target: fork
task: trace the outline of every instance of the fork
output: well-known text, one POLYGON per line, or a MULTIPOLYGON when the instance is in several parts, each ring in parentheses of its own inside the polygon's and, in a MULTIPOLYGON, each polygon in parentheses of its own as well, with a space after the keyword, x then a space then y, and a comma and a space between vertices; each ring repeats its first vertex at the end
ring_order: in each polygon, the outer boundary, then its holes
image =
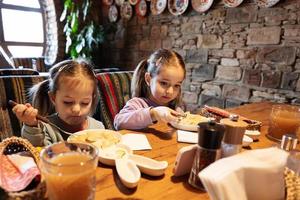
MULTIPOLYGON (((60 131, 68 135, 72 135, 72 133, 66 131, 61 128, 55 124, 53 123, 47 118, 38 114, 37 114, 36 118, 41 121, 50 125, 51 126, 52 126, 56 128, 60 131)), ((18 103, 12 100, 10 100, 9 99, 8 104, 13 107, 17 105, 18 103)))

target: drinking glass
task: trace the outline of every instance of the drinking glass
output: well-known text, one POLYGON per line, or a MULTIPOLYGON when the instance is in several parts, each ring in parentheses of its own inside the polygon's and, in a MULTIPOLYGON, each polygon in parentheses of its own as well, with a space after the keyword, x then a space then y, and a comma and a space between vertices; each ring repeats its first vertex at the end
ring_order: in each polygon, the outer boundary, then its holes
POLYGON ((270 124, 269 125, 268 135, 267 133, 268 138, 272 139, 276 141, 281 141, 283 135, 286 134, 293 134, 299 137, 300 131, 299 127, 300 125, 300 108, 296 106, 286 105, 273 105, 269 120, 270 124))
POLYGON ((63 199, 80 200, 90 200, 94 199, 95 194, 96 182, 96 169, 98 161, 98 150, 94 145, 80 143, 60 142, 46 147, 41 153, 41 171, 44 178, 46 182, 47 193, 49 200, 59 200, 63 199))

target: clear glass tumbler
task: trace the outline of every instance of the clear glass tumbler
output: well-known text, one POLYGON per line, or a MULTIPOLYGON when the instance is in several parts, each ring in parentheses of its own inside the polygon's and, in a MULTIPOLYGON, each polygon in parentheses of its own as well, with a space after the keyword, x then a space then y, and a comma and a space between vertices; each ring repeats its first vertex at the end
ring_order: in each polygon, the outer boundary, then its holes
POLYGON ((46 183, 48 199, 51 200, 72 199, 73 200, 90 200, 94 199, 95 195, 96 181, 96 169, 98 161, 98 150, 95 146, 87 144, 79 143, 60 142, 46 147, 41 153, 41 169, 44 180, 45 179, 46 183))
POLYGON ((281 104, 283 105, 273 105, 271 113, 269 119, 270 125, 269 123, 269 128, 268 132, 267 137, 273 140, 280 142, 284 134, 293 134, 299 137, 300 132, 299 134, 300 128, 299 130, 300 124, 300 108, 296 106, 287 105, 281 104))

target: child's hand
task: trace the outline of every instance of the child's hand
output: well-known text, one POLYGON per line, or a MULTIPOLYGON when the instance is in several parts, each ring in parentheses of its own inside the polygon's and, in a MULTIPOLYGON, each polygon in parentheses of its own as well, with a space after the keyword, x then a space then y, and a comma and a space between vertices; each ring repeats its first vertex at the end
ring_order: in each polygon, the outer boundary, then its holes
POLYGON ((38 110, 32 107, 31 104, 27 103, 25 104, 18 104, 12 108, 13 111, 16 115, 18 119, 24 123, 29 126, 36 126, 38 125, 38 121, 37 121, 36 117, 38 113, 38 110))
POLYGON ((180 116, 182 116, 182 114, 176 111, 164 106, 158 106, 160 107, 155 107, 150 110, 151 118, 152 116, 153 121, 163 121, 168 123, 173 122, 178 122, 180 116))

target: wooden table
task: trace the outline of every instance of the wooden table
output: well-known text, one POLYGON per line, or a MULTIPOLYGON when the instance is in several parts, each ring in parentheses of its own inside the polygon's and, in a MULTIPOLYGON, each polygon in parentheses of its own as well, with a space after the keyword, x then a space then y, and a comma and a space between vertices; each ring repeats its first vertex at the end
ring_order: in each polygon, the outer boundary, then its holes
MULTIPOLYGON (((133 153, 142 155, 159 160, 166 160, 169 164, 164 176, 160 177, 154 177, 143 175, 136 189, 129 189, 122 185, 114 167, 110 167, 100 164, 97 170, 97 178, 96 199, 107 199, 111 200, 126 199, 132 199, 136 200, 141 199, 188 199, 190 200, 195 199, 199 200, 200 199, 206 200, 210 198, 207 193, 195 189, 188 184, 188 176, 180 177, 174 177, 172 171, 177 153, 180 148, 190 144, 180 143, 177 142, 176 129, 170 127, 165 124, 157 124, 144 131, 131 131, 127 130, 119 131, 123 134, 128 133, 142 133, 146 135, 152 147, 152 150, 146 151, 136 151, 133 153)), ((271 109, 272 103, 266 102, 243 105, 237 108, 227 109, 234 113, 239 114, 248 118, 260 121, 262 122, 261 135, 258 142, 253 143, 250 145, 251 149, 255 149, 269 147, 277 143, 266 138, 265 134, 267 133, 268 123, 268 119, 271 109)))

